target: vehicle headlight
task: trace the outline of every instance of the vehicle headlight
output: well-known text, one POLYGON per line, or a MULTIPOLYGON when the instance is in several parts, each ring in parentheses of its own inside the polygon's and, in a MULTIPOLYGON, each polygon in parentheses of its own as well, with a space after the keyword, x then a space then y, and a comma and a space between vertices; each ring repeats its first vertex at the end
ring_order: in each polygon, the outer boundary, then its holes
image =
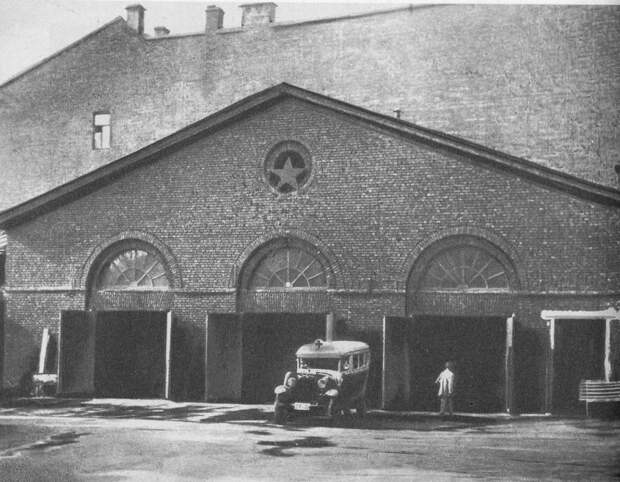
POLYGON ((296 378, 291 376, 286 380, 286 384, 288 388, 292 388, 296 385, 297 381, 297 379, 296 378))
POLYGON ((323 390, 327 387, 328 383, 328 377, 321 377, 317 382, 318 387, 322 390, 323 390))

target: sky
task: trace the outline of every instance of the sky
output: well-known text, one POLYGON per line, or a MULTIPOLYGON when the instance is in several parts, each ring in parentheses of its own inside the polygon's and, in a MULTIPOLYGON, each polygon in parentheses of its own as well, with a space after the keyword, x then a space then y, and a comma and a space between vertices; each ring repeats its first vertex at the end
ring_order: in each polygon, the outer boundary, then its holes
MULTIPOLYGON (((202 32, 204 28, 206 6, 212 4, 219 6, 225 10, 224 27, 238 27, 241 23, 241 10, 238 5, 253 2, 222 2, 217 0, 153 1, 128 0, 124 1, 110 0, 0 0, 0 79, 1 83, 119 16, 126 18, 125 6, 140 2, 145 8, 145 33, 152 35, 154 26, 164 25, 174 34, 202 32)), ((392 3, 376 1, 372 3, 359 3, 351 2, 330 3, 306 0, 302 2, 292 3, 277 2, 276 21, 291 21, 336 16, 400 6, 412 2, 392 3)))
MULTIPOLYGON (((241 20, 241 3, 250 3, 255 0, 234 3, 215 0, 159 0, 151 1, 129 0, 124 1, 110 0, 0 0, 0 84, 31 66, 119 16, 126 17, 125 6, 140 3, 146 8, 145 19, 145 32, 152 35, 154 26, 165 25, 175 34, 202 32, 204 28, 206 5, 215 4, 225 10, 224 27, 239 27, 241 20)), ((398 0, 368 0, 367 4, 356 0, 341 0, 337 3, 321 0, 299 0, 295 3, 277 2, 276 21, 296 21, 317 18, 337 16, 400 6, 413 3, 474 3, 461 0, 411 0, 398 3, 398 0)), ((564 0, 556 3, 619 3, 620 0, 564 0)), ((475 3, 513 3, 514 0, 479 0, 475 3)), ((522 3, 550 3, 543 0, 522 0, 522 3)))

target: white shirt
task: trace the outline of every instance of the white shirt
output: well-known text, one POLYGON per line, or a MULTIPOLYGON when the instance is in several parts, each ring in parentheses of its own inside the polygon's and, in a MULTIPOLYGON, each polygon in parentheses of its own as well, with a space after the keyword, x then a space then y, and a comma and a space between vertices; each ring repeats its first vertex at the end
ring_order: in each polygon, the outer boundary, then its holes
POLYGON ((438 396, 453 395, 454 377, 454 373, 450 369, 446 368, 439 375, 435 383, 439 383, 439 387, 438 396))

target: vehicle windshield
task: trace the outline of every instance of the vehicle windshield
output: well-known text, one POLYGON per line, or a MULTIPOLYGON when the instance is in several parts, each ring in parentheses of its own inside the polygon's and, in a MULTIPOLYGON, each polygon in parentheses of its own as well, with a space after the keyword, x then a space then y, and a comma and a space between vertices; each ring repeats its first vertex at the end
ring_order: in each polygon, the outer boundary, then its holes
POLYGON ((337 371, 339 364, 339 358, 300 358, 298 364, 299 362, 299 368, 306 369, 317 369, 330 370, 337 371))

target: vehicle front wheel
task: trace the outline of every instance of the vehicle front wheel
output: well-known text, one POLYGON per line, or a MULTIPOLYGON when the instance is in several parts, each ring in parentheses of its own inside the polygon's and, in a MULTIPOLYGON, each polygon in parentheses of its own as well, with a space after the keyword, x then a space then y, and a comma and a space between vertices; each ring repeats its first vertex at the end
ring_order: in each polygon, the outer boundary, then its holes
POLYGON ((275 424, 284 425, 286 422, 287 415, 287 411, 285 407, 283 405, 276 402, 274 405, 274 422, 275 424))

